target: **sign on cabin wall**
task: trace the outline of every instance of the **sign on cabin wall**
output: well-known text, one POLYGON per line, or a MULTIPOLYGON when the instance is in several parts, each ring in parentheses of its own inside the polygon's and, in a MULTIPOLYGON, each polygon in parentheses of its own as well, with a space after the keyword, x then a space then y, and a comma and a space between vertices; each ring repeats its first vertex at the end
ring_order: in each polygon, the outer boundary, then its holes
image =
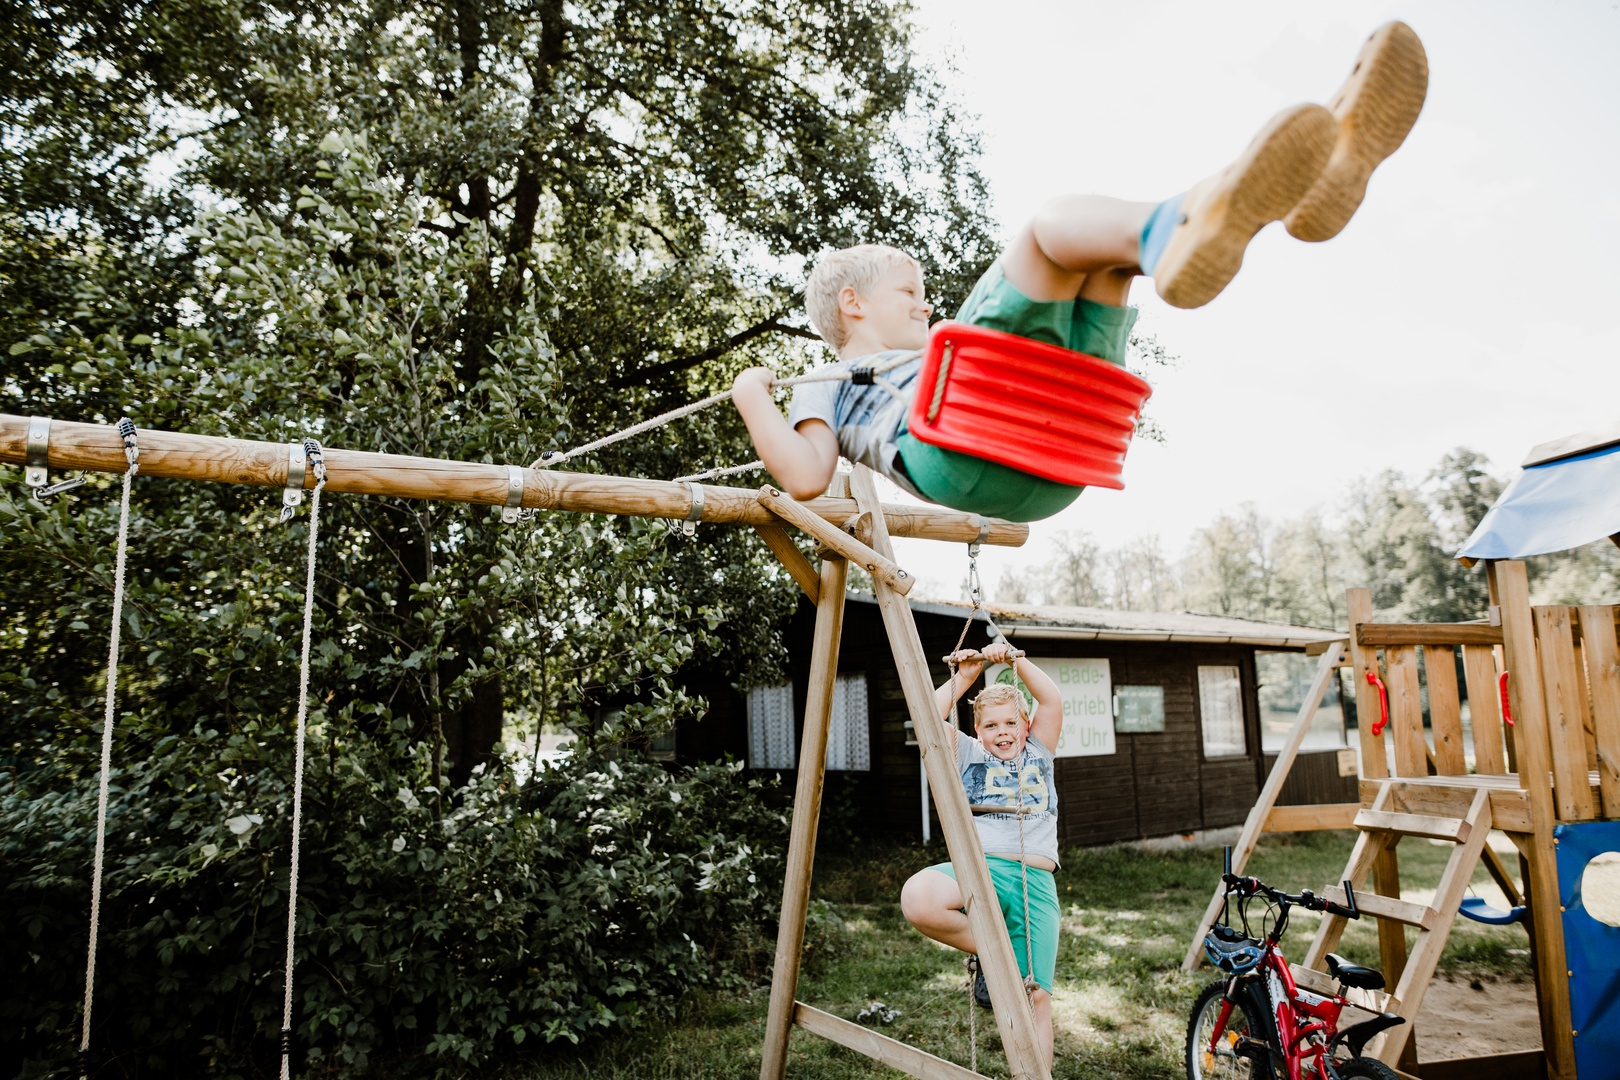
POLYGON ((1115 709, 1114 730, 1121 734, 1159 733, 1165 731, 1164 687, 1155 685, 1121 685, 1115 689, 1115 709))
MULTIPOLYGON (((1113 695, 1109 663, 1106 659, 1087 658, 1081 659, 1030 657, 1032 661, 1057 683, 1063 706, 1063 727, 1054 751, 1056 757, 1100 756, 1115 754, 1113 695)), ((993 665, 986 672, 987 683, 1013 683, 1016 677, 1008 665, 993 665)), ((1025 699, 1033 704, 1032 697, 1025 688, 1025 699)))

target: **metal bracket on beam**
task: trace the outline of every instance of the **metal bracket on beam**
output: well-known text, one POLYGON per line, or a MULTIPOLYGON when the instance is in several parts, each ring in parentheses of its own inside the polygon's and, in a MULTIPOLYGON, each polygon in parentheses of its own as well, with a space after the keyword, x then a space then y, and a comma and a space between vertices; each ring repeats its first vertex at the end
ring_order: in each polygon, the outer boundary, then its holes
POLYGON ((689 538, 695 535, 697 524, 702 521, 704 509, 704 497, 700 485, 694 482, 688 482, 687 485, 691 493, 691 504, 689 512, 681 526, 681 531, 684 536, 689 538))
POLYGON ((289 443, 288 471, 279 521, 284 523, 292 518, 303 499, 307 457, 303 441, 289 443))
POLYGON ((55 484, 48 484, 48 459, 51 418, 35 416, 29 419, 27 430, 25 468, 25 482, 32 490, 33 498, 43 503, 56 495, 85 483, 88 478, 82 474, 66 479, 55 484))

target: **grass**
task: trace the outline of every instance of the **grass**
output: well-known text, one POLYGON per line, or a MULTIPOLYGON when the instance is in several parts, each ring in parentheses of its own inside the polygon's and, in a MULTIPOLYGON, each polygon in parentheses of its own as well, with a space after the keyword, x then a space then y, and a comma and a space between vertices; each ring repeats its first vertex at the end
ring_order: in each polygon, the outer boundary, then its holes
MULTIPOLYGON (((1220 870, 1219 850, 1148 851, 1134 846, 1069 850, 1056 884, 1064 910, 1054 1006, 1058 1030, 1055 1077, 1061 1080, 1168 1080, 1179 1077, 1187 1011, 1199 988, 1213 977, 1208 968, 1184 974, 1179 965, 1220 870)), ((925 940, 905 924, 898 907, 899 888, 911 872, 945 858, 943 847, 867 847, 858 858, 845 847, 818 853, 814 904, 798 998, 849 1020, 876 1001, 897 1013, 890 1022, 868 1021, 885 1034, 965 1065, 969 1062, 969 1009, 960 954, 925 940)), ((567 1078, 722 1080, 757 1076, 769 991, 764 985, 729 992, 693 992, 681 1003, 675 1019, 589 1049, 549 1052, 503 1073, 507 1080, 561 1080, 567 1078)), ((1289 891, 1332 883, 1343 868, 1353 836, 1342 832, 1267 837, 1247 871, 1289 891)), ((1525 933, 1519 926, 1495 927, 1458 920, 1440 966, 1455 976, 1529 977, 1525 933)), ((797 1080, 840 1080, 900 1075, 825 1040, 800 1032, 790 1042, 789 1075, 797 1080)), ((1452 845, 1408 839, 1400 847, 1403 893, 1422 900, 1437 883, 1452 845)), ((1376 930, 1371 919, 1350 926, 1338 951, 1357 962, 1378 966, 1376 930)), ((979 1069, 987 1075, 1005 1075, 1006 1067, 987 1012, 979 1011, 979 1069)), ((1302 958, 1319 919, 1308 913, 1294 916, 1282 947, 1291 958, 1302 958)), ((1485 893, 1490 879, 1481 867, 1474 882, 1485 893)))

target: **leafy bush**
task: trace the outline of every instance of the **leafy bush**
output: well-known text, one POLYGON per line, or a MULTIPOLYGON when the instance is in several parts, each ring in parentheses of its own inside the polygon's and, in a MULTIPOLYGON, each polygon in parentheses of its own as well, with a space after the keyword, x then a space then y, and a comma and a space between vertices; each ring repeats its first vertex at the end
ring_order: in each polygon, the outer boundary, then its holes
MULTIPOLYGON (((722 982, 752 971, 779 897, 785 818, 766 810, 734 766, 703 766, 675 773, 641 761, 568 760, 521 784, 506 768, 482 772, 445 807, 425 784, 427 749, 333 724, 313 731, 305 787, 295 984, 296 1054, 303 1075, 458 1074, 520 1047, 585 1040, 634 1027, 695 984, 722 982)), ((91 1058, 98 1076, 271 1076, 279 1063, 291 810, 290 739, 280 731, 223 735, 200 728, 185 738, 166 736, 136 753, 123 746, 112 788, 91 1058)), ((0 1056, 25 1077, 65 1074, 78 1039, 94 818, 94 786, 61 773, 0 774, 0 914, 11 931, 0 948, 0 1056)))

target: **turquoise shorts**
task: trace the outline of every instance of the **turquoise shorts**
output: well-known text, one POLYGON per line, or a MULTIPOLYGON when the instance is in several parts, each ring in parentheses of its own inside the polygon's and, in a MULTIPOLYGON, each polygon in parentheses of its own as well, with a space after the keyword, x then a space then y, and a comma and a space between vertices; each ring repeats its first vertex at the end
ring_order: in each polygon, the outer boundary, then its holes
MULTIPOLYGON (((963 511, 1015 521, 1034 521, 1053 515, 1072 503, 1084 488, 1061 484, 996 463, 930 445, 902 431, 898 438, 899 458, 915 486, 930 500, 963 511)), ((1034 301, 1006 281, 998 261, 981 277, 956 317, 960 321, 1079 351, 1123 366, 1136 310, 1086 301, 1034 301)))
MULTIPOLYGON (((1029 921, 1033 933, 1025 937, 1023 877, 1019 861, 991 855, 986 859, 1021 975, 1029 976, 1029 953, 1033 954, 1035 982, 1050 993, 1053 988, 1059 936, 1060 910, 1055 885, 1055 876, 1050 870, 1028 867, 1029 921)), ((948 862, 928 867, 956 878, 953 866, 948 862)))

